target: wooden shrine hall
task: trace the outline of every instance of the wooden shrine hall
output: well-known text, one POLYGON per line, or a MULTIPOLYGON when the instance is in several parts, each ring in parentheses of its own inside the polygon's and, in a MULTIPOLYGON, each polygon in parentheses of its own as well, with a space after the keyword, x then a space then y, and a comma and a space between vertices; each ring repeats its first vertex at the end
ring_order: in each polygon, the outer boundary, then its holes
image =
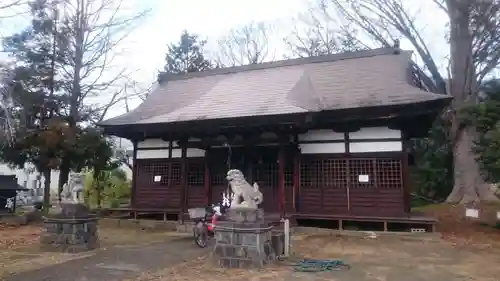
POLYGON ((100 124, 108 134, 129 139, 134 143, 132 197, 130 209, 136 212, 159 211, 179 215, 179 220, 192 207, 199 207, 221 201, 223 192, 227 189, 226 172, 231 168, 241 169, 250 183, 257 182, 264 196, 263 208, 266 212, 301 219, 315 219, 381 221, 426 221, 411 213, 408 173, 408 142, 410 138, 425 136, 436 117, 452 100, 449 96, 431 93, 420 88, 411 66, 411 52, 392 48, 382 48, 364 51, 280 61, 176 75, 165 73, 159 75, 159 84, 140 106, 128 113, 105 121, 100 124))

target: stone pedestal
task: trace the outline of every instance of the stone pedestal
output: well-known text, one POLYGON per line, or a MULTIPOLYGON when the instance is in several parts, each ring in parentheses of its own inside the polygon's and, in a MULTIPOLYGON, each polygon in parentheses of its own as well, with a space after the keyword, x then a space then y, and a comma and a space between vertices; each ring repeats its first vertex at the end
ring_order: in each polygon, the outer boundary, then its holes
POLYGON ((272 234, 270 226, 264 222, 263 210, 259 209, 255 210, 243 209, 238 210, 230 209, 225 215, 225 220, 216 222, 215 233, 216 244, 214 248, 213 256, 221 267, 228 268, 260 268, 267 264, 271 263, 276 259, 271 242, 272 234))
POLYGON ((61 204, 61 212, 53 216, 44 218, 44 226, 46 230, 41 236, 40 241, 42 249, 49 251, 68 252, 72 253, 91 250, 95 249, 99 246, 97 226, 98 222, 98 218, 89 211, 87 207, 81 204, 61 204))

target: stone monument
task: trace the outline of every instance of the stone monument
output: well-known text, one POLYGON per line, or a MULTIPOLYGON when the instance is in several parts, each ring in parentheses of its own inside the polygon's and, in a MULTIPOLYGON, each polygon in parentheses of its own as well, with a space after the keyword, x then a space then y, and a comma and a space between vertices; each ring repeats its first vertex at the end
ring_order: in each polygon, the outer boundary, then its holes
POLYGON ((98 240, 97 225, 98 219, 96 215, 92 213, 83 203, 84 173, 72 173, 70 177, 69 183, 65 184, 61 196, 61 211, 57 214, 48 216, 44 218, 44 225, 46 230, 41 237, 41 244, 43 249, 65 252, 76 252, 92 250, 98 247, 98 240))
POLYGON ((259 186, 255 183, 251 185, 246 181, 242 172, 238 170, 229 170, 226 179, 227 179, 231 188, 232 194, 231 204, 225 215, 223 220, 217 222, 215 226, 215 232, 216 244, 214 248, 213 256, 217 259, 219 266, 227 268, 259 268, 274 261, 276 257, 271 244, 272 228, 264 220, 264 211, 257 206, 263 202, 263 195, 259 190, 259 186))

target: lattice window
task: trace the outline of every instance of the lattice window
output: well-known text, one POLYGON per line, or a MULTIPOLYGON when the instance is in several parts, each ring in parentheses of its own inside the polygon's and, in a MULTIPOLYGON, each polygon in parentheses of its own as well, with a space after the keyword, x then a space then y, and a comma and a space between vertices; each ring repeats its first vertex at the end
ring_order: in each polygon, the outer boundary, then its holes
POLYGON ((169 185, 170 171, 171 163, 168 162, 168 160, 156 161, 146 160, 142 160, 137 162, 137 170, 138 168, 137 176, 137 180, 139 184, 155 185, 169 185), (160 176, 161 178, 159 182, 154 181, 155 176, 160 176))
POLYGON ((264 186, 277 186, 279 181, 279 167, 278 163, 260 163, 262 164, 257 164, 257 167, 255 167, 254 176, 254 181, 259 183, 259 185, 264 186))
POLYGON ((150 177, 151 183, 156 184, 167 185, 169 184, 170 170, 170 163, 166 162, 156 162, 158 163, 154 163, 153 172, 153 173, 150 177), (161 178, 160 182, 154 182, 154 177, 156 176, 161 176, 161 178))
POLYGON ((387 189, 398 189, 403 187, 402 165, 400 160, 392 159, 376 159, 377 179, 377 187, 387 189))
POLYGON ((322 181, 323 185, 327 188, 347 188, 348 182, 348 171, 347 160, 339 159, 325 159, 322 163, 322 181))
POLYGON ((225 185, 227 184, 226 176, 227 172, 227 168, 223 165, 211 165, 210 168, 210 181, 212 186, 225 185))
POLYGON ((375 162, 371 159, 349 159, 349 174, 350 178, 351 188, 371 188, 375 187, 376 180, 374 170, 374 166, 375 162), (359 182, 359 175, 368 175, 369 180, 367 183, 359 182))
POLYGON ((197 162, 192 162, 188 163, 188 176, 187 180, 189 186, 204 186, 204 182, 205 168, 204 162, 200 161, 195 161, 197 162))
POLYGON ((173 185, 180 185, 181 183, 182 175, 181 171, 182 171, 180 162, 173 162, 172 164, 171 162, 170 179, 170 184, 173 185))
POLYGON ((300 165, 301 187, 310 188, 320 188, 320 181, 321 183, 320 177, 322 170, 322 160, 318 159, 311 159, 303 158, 300 165))

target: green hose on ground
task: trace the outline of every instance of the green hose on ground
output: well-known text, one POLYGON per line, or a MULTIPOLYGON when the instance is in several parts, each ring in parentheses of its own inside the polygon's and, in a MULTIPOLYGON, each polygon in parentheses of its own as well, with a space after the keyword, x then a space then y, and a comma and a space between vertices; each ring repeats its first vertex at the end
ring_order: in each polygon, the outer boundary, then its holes
POLYGON ((334 271, 338 271, 342 269, 350 269, 349 265, 340 260, 322 260, 304 259, 293 265, 293 270, 297 272, 313 272, 334 271))

